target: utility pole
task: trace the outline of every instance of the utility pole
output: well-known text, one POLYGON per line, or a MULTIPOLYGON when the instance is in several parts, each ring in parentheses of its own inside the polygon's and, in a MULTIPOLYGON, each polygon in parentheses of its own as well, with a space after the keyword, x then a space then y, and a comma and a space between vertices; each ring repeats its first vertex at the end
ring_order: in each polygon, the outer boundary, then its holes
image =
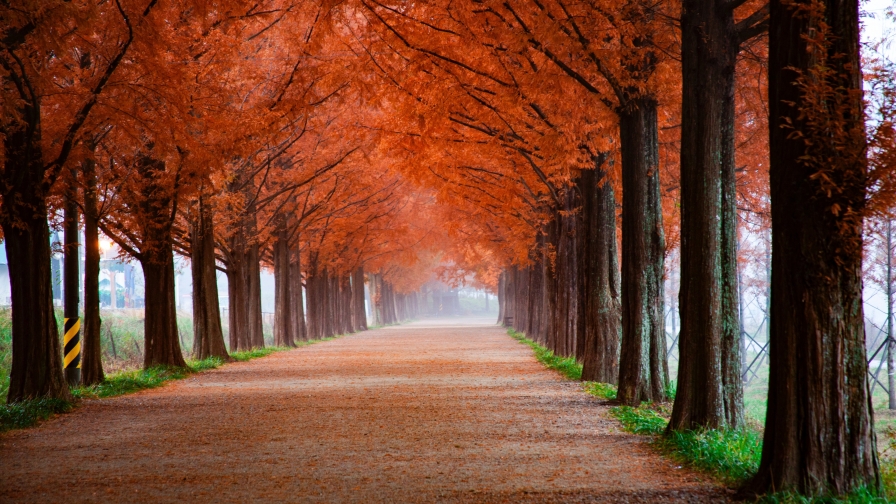
POLYGON ((64 295, 64 352, 63 350, 65 375, 67 381, 70 386, 74 387, 80 385, 81 352, 80 335, 79 298, 80 274, 79 241, 79 218, 74 189, 70 189, 66 196, 64 211, 64 275, 63 279, 64 295))
POLYGON ((894 359, 896 351, 896 341, 893 336, 893 252, 893 235, 892 220, 888 217, 886 223, 887 273, 886 284, 887 306, 887 361, 889 408, 891 410, 896 409, 896 375, 896 365, 894 365, 894 359))

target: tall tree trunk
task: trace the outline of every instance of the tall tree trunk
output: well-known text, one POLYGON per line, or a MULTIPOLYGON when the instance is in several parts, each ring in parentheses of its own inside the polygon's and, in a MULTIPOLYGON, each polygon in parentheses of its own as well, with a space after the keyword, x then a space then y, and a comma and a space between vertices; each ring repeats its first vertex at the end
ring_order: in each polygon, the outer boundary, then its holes
POLYGON ((375 328, 383 325, 381 320, 380 311, 378 307, 380 301, 379 300, 381 296, 377 283, 377 274, 371 272, 369 275, 368 287, 370 299, 370 304, 372 323, 375 328))
POLYGON ((859 6, 857 0, 831 0, 790 2, 771 0, 769 75, 770 186, 772 225, 772 262, 769 397, 760 468, 746 489, 758 493, 791 490, 804 495, 844 494, 863 485, 875 491, 881 487, 867 371, 862 294, 862 228, 865 209, 867 166, 859 52, 859 6), (805 78, 812 85, 800 86, 799 77, 805 78))
POLYGON ((308 341, 308 335, 305 317, 305 313, 303 295, 301 254, 299 238, 296 236, 296 245, 291 248, 290 278, 291 286, 290 290, 291 296, 291 310, 293 330, 293 336, 298 341, 308 341))
POLYGON ((0 195, 3 199, 0 220, 8 259, 12 304, 12 362, 7 402, 12 403, 36 397, 53 397, 67 400, 71 397, 64 378, 59 334, 52 299, 50 238, 47 217, 46 191, 42 188, 44 175, 43 158, 40 147, 40 107, 25 104, 25 115, 30 124, 8 129, 3 136, 5 159, 0 195))
POLYGON ((526 333, 533 340, 543 344, 544 338, 543 328, 544 310, 544 268, 540 250, 536 250, 532 255, 532 261, 527 270, 529 276, 530 292, 528 303, 529 318, 526 333))
POLYGON ((237 232, 230 240, 230 253, 228 259, 227 275, 228 279, 228 319, 230 352, 243 351, 252 347, 249 335, 248 302, 248 291, 246 283, 245 262, 242 242, 244 238, 242 232, 237 232))
POLYGON ((724 3, 686 0, 682 9, 682 76, 683 80, 681 170, 681 279, 679 299, 680 315, 678 387, 668 431, 701 428, 737 427, 743 422, 743 409, 736 285, 734 155, 734 83, 738 41, 732 9, 724 3))
POLYGON ((665 400, 668 380, 664 326, 663 293, 664 240, 660 202, 656 102, 648 97, 631 101, 627 107, 619 111, 623 182, 622 297, 621 307, 623 332, 621 343, 619 385, 617 397, 622 404, 637 405, 642 401, 659 402, 665 400))
MULTIPOLYGON (((263 319, 261 296, 261 275, 259 245, 253 241, 247 248, 245 258, 245 264, 248 310, 248 333, 250 345, 254 348, 264 348, 265 344, 264 338, 263 319)), ((253 225, 250 229, 250 236, 254 236, 255 229, 253 225)))
POLYGON ((618 363, 621 328, 620 297, 616 229, 616 205, 614 191, 603 166, 606 159, 604 155, 597 158, 595 169, 583 172, 580 185, 583 199, 583 232, 585 241, 583 259, 586 321, 582 380, 616 384, 619 373, 618 363))
POLYGON ((97 199, 96 186, 95 163, 93 159, 88 158, 83 164, 84 189, 83 193, 84 211, 85 258, 84 287, 84 313, 81 382, 86 386, 101 383, 105 380, 102 364, 101 329, 99 290, 100 258, 97 199))
POLYGON ((559 297, 559 287, 557 261, 552 259, 550 252, 556 257, 559 243, 559 223, 556 211, 552 220, 546 224, 546 249, 544 253, 544 286, 546 303, 545 304, 545 346, 556 353, 558 346, 558 332, 563 329, 558 323, 558 316, 560 308, 559 297))
POLYGON ((516 316, 514 309, 516 302, 515 296, 516 294, 516 286, 514 282, 515 278, 514 272, 515 266, 505 270, 505 298, 504 302, 505 306, 504 320, 504 324, 509 327, 513 326, 516 316))
POLYGON ((275 346, 284 347, 294 347, 293 322, 292 310, 293 306, 291 292, 290 269, 290 249, 288 243, 288 233, 286 228, 285 219, 280 219, 275 232, 275 237, 273 245, 273 255, 275 282, 275 325, 274 330, 275 346))
MULTIPOLYGON (((573 202, 574 207, 577 211, 573 216, 575 228, 575 246, 573 259, 576 263, 575 304, 576 308, 575 317, 576 322, 575 329, 576 340, 575 345, 575 355, 578 362, 583 363, 586 350, 587 307, 586 303, 587 293, 585 288, 587 272, 586 241, 588 232, 585 226, 584 203, 584 194, 581 189, 584 174, 580 173, 575 180, 576 185, 575 198, 573 202)), ((586 170, 593 173, 592 170, 586 170)))
POLYGON ((173 255, 170 245, 167 249, 155 248, 140 258, 145 280, 145 297, 146 301, 144 325, 145 342, 144 369, 162 365, 166 366, 187 367, 180 346, 176 317, 173 255))
POLYGON ((311 253, 309 257, 306 280, 307 308, 307 322, 308 336, 309 340, 321 339, 319 299, 320 297, 319 280, 319 271, 317 265, 317 258, 315 253, 311 253))
POLYGON ((353 301, 352 305, 353 313, 353 329, 355 332, 367 330, 367 325, 365 305, 364 286, 364 273, 363 266, 360 266, 354 270, 351 278, 353 301))
MULTIPOLYGON (((558 211, 555 215, 557 220, 558 234, 558 244, 556 256, 556 268, 555 272, 557 285, 556 286, 557 308, 554 314, 555 320, 554 328, 556 336, 556 341, 553 349, 558 355, 565 356, 571 355, 570 340, 574 337, 570 333, 570 323, 571 311, 569 291, 569 272, 570 268, 569 257, 569 249, 571 242, 567 216, 562 215, 558 211)), ((565 204, 561 209, 566 212, 567 208, 565 204)))
POLYGON ((191 224, 190 232, 191 246, 191 268, 193 288, 193 328, 194 336, 192 353, 194 359, 204 359, 210 357, 218 357, 226 361, 231 359, 225 346, 221 321, 216 272, 215 243, 212 210, 208 204, 206 195, 200 194, 197 214, 191 224))
POLYGON ((515 277, 515 284, 517 285, 516 304, 515 310, 516 316, 514 321, 514 325, 518 331, 525 333, 527 329, 529 316, 528 311, 528 301, 530 293, 528 268, 524 269, 518 267, 513 269, 515 277))
MULTIPOLYGON (((497 324, 504 324, 504 318, 506 310, 506 284, 506 270, 502 270, 498 279, 498 291, 497 295, 498 297, 499 311, 497 324)), ((434 297, 433 301, 436 305, 435 291, 433 293, 434 297)))
POLYGON ((322 290, 322 294, 320 298, 322 305, 321 317, 322 337, 330 337, 334 335, 334 298, 333 279, 328 267, 324 267, 321 274, 322 275, 320 285, 322 290))

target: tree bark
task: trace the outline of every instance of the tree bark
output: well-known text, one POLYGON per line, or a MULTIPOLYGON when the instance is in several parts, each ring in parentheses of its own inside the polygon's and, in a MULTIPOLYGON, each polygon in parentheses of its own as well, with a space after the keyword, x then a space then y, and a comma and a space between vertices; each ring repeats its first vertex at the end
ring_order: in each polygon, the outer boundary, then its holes
MULTIPOLYGON (((247 248, 246 253, 245 266, 248 308, 248 333, 250 345, 254 348, 265 348, 263 325, 263 320, 261 296, 261 275, 259 245, 253 241, 247 248)), ((250 236, 253 236, 256 231, 254 225, 250 227, 250 236)), ((254 216, 252 219, 254 224, 254 216)))
POLYGON ((23 116, 29 123, 7 129, 4 133, 5 162, 0 193, 2 204, 0 219, 8 259, 12 304, 12 362, 7 402, 12 403, 32 398, 49 397, 70 400, 71 396, 63 375, 61 348, 52 299, 49 232, 47 217, 46 192, 43 188, 44 167, 40 143, 40 105, 25 104, 23 116))
POLYGON ((371 315, 373 326, 377 327, 382 326, 381 312, 379 308, 381 294, 377 284, 377 274, 370 272, 368 284, 371 308, 371 315))
POLYGON ((559 304, 559 287, 557 265, 556 260, 551 258, 551 251, 556 258, 559 241, 559 223, 555 212, 554 218, 549 222, 545 224, 546 230, 545 236, 546 246, 544 253, 544 275, 545 309, 545 346, 556 353, 558 345, 558 314, 560 309, 559 304))
POLYGON ((145 283, 145 297, 146 301, 144 327, 145 339, 144 370, 156 366, 164 366, 187 367, 180 346, 176 317, 173 252, 170 248, 154 248, 143 255, 140 261, 144 273, 145 283))
POLYGON ((208 204, 206 195, 200 194, 198 204, 198 212, 190 227, 191 251, 191 268, 193 287, 193 326, 194 336, 192 353, 194 359, 205 359, 209 357, 218 357, 228 362, 230 358, 225 346, 220 311, 216 273, 215 244, 212 211, 208 204))
POLYGON ((273 246, 273 255, 275 282, 275 326, 274 330, 275 346, 284 347, 294 347, 293 322, 292 310, 293 306, 293 297, 291 293, 290 264, 290 250, 288 242, 288 234, 284 217, 277 224, 273 246))
POLYGON ((291 300, 292 305, 291 310, 293 329, 293 336, 298 341, 308 341, 308 333, 305 318, 305 314, 302 278, 301 252, 298 237, 296 237, 296 245, 291 248, 291 254, 292 260, 290 264, 291 300))
POLYGON ((84 191, 83 189, 85 250, 83 343, 81 381, 85 386, 101 383, 105 380, 102 364, 101 329, 99 290, 100 258, 95 166, 95 160, 88 158, 83 164, 84 191))
POLYGON ((663 287, 664 238, 660 202, 656 102, 649 98, 637 98, 619 111, 623 182, 622 297, 621 307, 623 331, 621 345, 619 383, 617 397, 622 404, 636 406, 642 401, 665 401, 668 378, 664 330, 663 287))
POLYGON ((532 254, 533 257, 532 262, 527 270, 529 277, 529 294, 528 303, 529 321, 528 319, 526 334, 533 340, 543 344, 545 339, 544 329, 544 320, 545 316, 544 309, 545 304, 544 281, 544 266, 540 250, 532 254))
POLYGON ((859 52, 859 9, 858 0, 824 0, 816 3, 771 1, 769 76, 770 185, 772 225, 772 259, 769 397, 761 460, 758 472, 746 489, 752 493, 792 490, 803 495, 842 494, 863 486, 877 492, 881 485, 867 372, 862 293, 862 230, 867 178, 867 166, 859 52), (824 42, 807 47, 809 37, 824 42), (810 85, 800 85, 800 76, 810 85))
MULTIPOLYGON (((499 308, 498 320, 497 323, 503 325, 504 323, 504 317, 506 309, 505 294, 505 282, 506 270, 502 270, 498 279, 498 293, 497 293, 499 308)), ((434 296, 433 303, 436 304, 435 291, 433 292, 434 296)))
POLYGON ((248 294, 246 282, 244 247, 242 243, 244 239, 243 232, 239 229, 229 240, 229 249, 227 269, 228 283, 228 324, 230 352, 243 351, 251 348, 251 341, 249 337, 248 300, 248 294))
POLYGON ((515 276, 513 273, 513 266, 505 271, 504 277, 505 281, 505 296, 504 303, 505 307, 504 314, 504 325, 512 328, 516 317, 514 311, 515 304, 516 286, 514 282, 515 276))
POLYGON ((354 270, 351 278, 352 294, 353 326, 353 331, 355 332, 367 330, 367 325, 365 305, 364 286, 364 273, 363 266, 360 266, 354 270))
POLYGON ((596 159, 596 169, 583 172, 580 184, 583 200, 583 230, 585 244, 583 258, 586 321, 582 380, 616 384, 619 374, 619 347, 621 332, 620 296, 616 228, 616 205, 614 191, 603 166, 607 156, 601 156, 596 159))
POLYGON ((702 428, 738 427, 743 421, 743 400, 741 390, 736 278, 736 252, 734 165, 734 85, 738 40, 732 9, 723 3, 697 0, 685 0, 682 10, 682 144, 680 152, 681 180, 681 279, 679 299, 680 315, 678 387, 668 431, 702 428))

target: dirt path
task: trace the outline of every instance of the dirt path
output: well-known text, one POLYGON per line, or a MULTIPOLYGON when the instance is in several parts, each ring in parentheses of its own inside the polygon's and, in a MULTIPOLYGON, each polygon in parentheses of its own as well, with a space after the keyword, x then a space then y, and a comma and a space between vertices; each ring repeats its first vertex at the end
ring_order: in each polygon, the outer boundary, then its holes
POLYGON ((238 363, 157 389, 112 399, 89 401, 72 413, 55 418, 39 427, 0 436, 0 501, 5 502, 530 502, 712 502, 724 500, 725 492, 652 453, 641 438, 620 432, 599 401, 584 394, 577 383, 566 381, 536 362, 530 349, 509 338, 501 328, 482 325, 439 326, 438 321, 427 321, 362 333, 245 363, 238 363))

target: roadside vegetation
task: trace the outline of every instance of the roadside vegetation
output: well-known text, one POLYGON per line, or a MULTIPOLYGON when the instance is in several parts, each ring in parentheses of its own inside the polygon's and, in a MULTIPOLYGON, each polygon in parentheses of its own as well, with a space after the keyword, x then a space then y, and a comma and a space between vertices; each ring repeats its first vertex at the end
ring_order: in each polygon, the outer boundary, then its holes
MULTIPOLYGON (((143 358, 143 321, 136 312, 122 310, 103 314, 102 345, 104 367, 107 371, 106 380, 102 383, 87 387, 79 387, 72 390, 73 402, 56 399, 45 398, 0 405, 0 432, 29 427, 56 414, 68 412, 78 405, 79 400, 112 397, 158 387, 170 381, 182 379, 195 373, 217 368, 227 363, 223 359, 215 357, 199 360, 187 360, 188 368, 163 366, 141 369, 143 358)), ((0 398, 5 398, 9 387, 9 370, 11 366, 11 321, 9 308, 1 308, 0 313, 0 398)), ((288 347, 267 346, 229 354, 234 361, 246 361, 267 356, 273 353, 293 349, 288 347)), ((193 338, 191 318, 179 315, 178 322, 182 350, 186 355, 191 351, 193 338)), ((295 342, 295 347, 301 347, 336 338, 330 337, 317 340, 295 342)), ((273 337, 268 341, 270 327, 265 326, 266 343, 273 343, 273 337)), ((61 312, 57 314, 61 328, 61 312)))
MULTIPOLYGON (((620 422, 622 429, 628 432, 652 437, 652 445, 664 454, 681 463, 710 476, 727 486, 737 488, 754 475, 758 468, 762 449, 762 423, 754 418, 748 418, 746 427, 738 430, 711 430, 674 432, 665 434, 671 412, 671 403, 645 403, 635 408, 627 406, 612 406, 609 414, 620 422)), ((888 427, 882 433, 887 440, 886 448, 881 451, 881 470, 884 488, 884 496, 876 496, 864 488, 844 497, 818 497, 812 498, 786 492, 763 496, 758 502, 770 504, 814 504, 879 503, 896 502, 896 428, 888 427)), ((582 366, 572 357, 561 357, 517 331, 509 328, 508 335, 533 349, 537 360, 548 368, 555 370, 568 379, 581 380, 582 366)), ((609 401, 616 400, 616 387, 611 384, 585 381, 582 389, 590 395, 609 401)))

